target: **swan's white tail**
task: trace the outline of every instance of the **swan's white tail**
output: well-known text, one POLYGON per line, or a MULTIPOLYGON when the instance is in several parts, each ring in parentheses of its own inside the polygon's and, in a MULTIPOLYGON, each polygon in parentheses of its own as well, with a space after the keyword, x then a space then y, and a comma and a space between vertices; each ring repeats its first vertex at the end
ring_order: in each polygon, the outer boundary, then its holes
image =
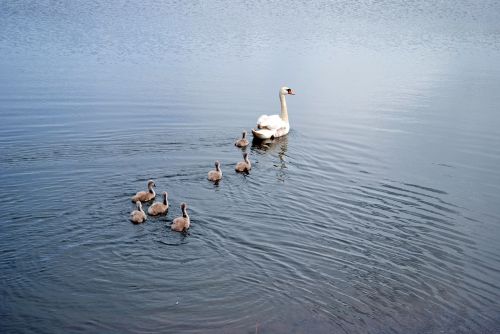
POLYGON ((255 130, 257 129, 252 129, 253 136, 259 139, 269 139, 274 135, 275 131, 273 129, 273 131, 266 129, 261 129, 255 130))

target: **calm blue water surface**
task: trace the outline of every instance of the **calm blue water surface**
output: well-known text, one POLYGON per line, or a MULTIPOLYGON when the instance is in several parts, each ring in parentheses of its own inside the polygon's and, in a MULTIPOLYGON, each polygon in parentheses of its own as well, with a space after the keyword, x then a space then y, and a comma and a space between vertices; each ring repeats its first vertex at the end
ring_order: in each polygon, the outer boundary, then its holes
POLYGON ((496 333, 500 331, 500 5, 499 1, 304 1, 174 1, 170 2, 86 1, 3 1, 0 5, 0 332, 10 333, 127 332, 248 333, 496 333), (287 137, 246 148, 254 167, 248 176, 232 171, 242 152, 232 145, 243 129, 251 130, 260 114, 279 113, 278 89, 286 84, 298 94, 287 99, 292 130, 287 137), (147 179, 155 179, 158 192, 168 191, 171 207, 167 215, 136 226, 128 221, 131 194, 145 189, 147 179), (170 231, 169 224, 186 201, 193 223, 187 236, 170 231), (217 187, 205 179, 215 160, 221 161, 224 178, 217 187))

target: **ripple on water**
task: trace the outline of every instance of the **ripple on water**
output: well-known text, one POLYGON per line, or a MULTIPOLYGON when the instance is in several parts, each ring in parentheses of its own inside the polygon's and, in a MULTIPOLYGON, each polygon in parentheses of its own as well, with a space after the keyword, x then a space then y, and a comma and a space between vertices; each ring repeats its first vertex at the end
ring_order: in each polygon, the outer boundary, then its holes
POLYGON ((297 1, 288 6, 272 1, 255 5, 248 3, 190 3, 164 4, 65 2, 46 4, 3 1, 0 13, 0 73, 0 251, 2 332, 78 332, 303 333, 380 333, 491 332, 498 328, 500 266, 498 233, 500 175, 498 171, 498 56, 498 2, 408 2, 403 5, 385 1, 313 3, 297 1), (276 86, 287 83, 299 93, 289 104, 292 131, 285 137, 239 149, 232 145, 237 136, 255 122, 256 115, 277 110, 276 86), (129 222, 132 194, 146 188, 147 179, 155 179, 157 192, 169 191, 170 212, 138 226, 129 222), (186 235, 170 231, 171 220, 180 214, 180 202, 187 202, 193 225, 186 235), (215 160, 221 161, 224 178, 217 186, 205 179, 215 160), (234 166, 242 157, 248 151, 253 167, 249 174, 234 173, 234 166))

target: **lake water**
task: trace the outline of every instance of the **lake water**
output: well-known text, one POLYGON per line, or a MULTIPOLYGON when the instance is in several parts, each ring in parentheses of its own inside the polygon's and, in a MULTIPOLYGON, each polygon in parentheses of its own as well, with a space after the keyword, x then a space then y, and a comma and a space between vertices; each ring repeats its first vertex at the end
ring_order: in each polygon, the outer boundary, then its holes
POLYGON ((3 1, 0 5, 0 331, 7 333, 129 332, 248 333, 498 333, 500 329, 500 5, 499 1, 363 1, 359 2, 231 1, 128 2, 124 1, 3 1), (297 92, 287 99, 292 130, 288 136, 266 144, 255 143, 246 149, 254 166, 249 176, 234 173, 234 164, 241 159, 241 151, 232 145, 243 129, 251 130, 260 114, 279 113, 278 89, 285 84, 297 92), (150 218, 142 226, 129 223, 132 194, 145 188, 147 179, 155 179, 157 192, 168 191, 171 207, 166 217, 150 218), (169 231, 169 225, 185 200, 193 223, 188 235, 169 231), (220 160, 225 178, 216 187, 205 179, 215 160, 220 160))

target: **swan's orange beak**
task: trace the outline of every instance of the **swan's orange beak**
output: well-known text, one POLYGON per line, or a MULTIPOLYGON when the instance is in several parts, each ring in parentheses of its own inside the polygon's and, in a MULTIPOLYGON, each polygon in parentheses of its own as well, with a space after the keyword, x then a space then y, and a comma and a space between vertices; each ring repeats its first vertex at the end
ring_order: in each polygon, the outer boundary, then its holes
POLYGON ((295 93, 292 89, 288 89, 288 94, 291 95, 295 95, 295 93))

